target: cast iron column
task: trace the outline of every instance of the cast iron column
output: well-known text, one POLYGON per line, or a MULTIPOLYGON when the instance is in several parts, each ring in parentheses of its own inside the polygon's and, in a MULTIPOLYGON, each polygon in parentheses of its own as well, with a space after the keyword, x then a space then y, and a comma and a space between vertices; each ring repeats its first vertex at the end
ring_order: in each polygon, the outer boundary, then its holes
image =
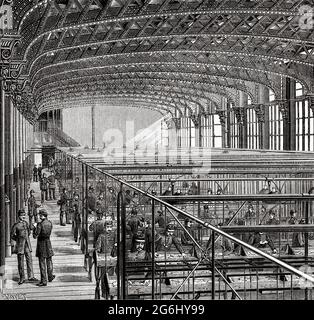
POLYGON ((0 274, 4 274, 4 270, 1 268, 5 266, 5 97, 3 87, 3 81, 0 81, 0 274))

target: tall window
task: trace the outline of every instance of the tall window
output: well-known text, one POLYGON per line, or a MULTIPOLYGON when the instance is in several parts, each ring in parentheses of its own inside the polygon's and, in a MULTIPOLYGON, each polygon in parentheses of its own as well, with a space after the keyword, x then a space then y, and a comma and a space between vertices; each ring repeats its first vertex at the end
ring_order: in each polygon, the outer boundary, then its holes
POLYGON ((302 96, 304 92, 302 84, 298 82, 296 82, 296 97, 298 97, 302 96))
POLYGON ((218 147, 216 148, 222 147, 222 130, 220 122, 219 116, 215 114, 216 115, 209 115, 206 117, 202 117, 201 121, 202 129, 201 127, 201 132, 202 146, 205 147, 218 147))
POLYGON ((184 148, 185 148, 190 146, 190 134, 189 136, 190 131, 189 122, 190 119, 186 117, 182 117, 184 118, 181 118, 181 147, 184 148))
POLYGON ((247 111, 247 133, 248 149, 257 149, 259 148, 258 141, 259 130, 258 129, 258 122, 255 110, 252 108, 248 108, 247 111))
POLYGON ((217 148, 221 148, 222 146, 222 128, 219 117, 216 113, 213 117, 214 137, 213 146, 217 148))
POLYGON ((310 108, 308 100, 296 101, 296 149, 299 151, 314 151, 314 119, 313 110, 310 108))
POLYGON ((190 126, 190 145, 191 147, 195 147, 196 145, 196 133, 195 126, 194 122, 190 119, 189 118, 190 126))
POLYGON ((169 144, 169 134, 167 125, 165 121, 161 121, 161 146, 164 147, 168 146, 169 144))
POLYGON ((205 117, 202 117, 201 120, 201 142, 203 147, 212 147, 212 142, 211 138, 212 134, 211 117, 209 116, 205 117))
POLYGON ((271 90, 269 90, 269 102, 273 102, 275 99, 275 95, 273 91, 271 90))
POLYGON ((230 132, 231 148, 239 148, 239 129, 236 117, 234 112, 232 111, 231 110, 229 118, 230 120, 230 132))
POLYGON ((270 105, 269 108, 269 143, 270 149, 275 150, 283 150, 283 119, 278 105, 270 105))

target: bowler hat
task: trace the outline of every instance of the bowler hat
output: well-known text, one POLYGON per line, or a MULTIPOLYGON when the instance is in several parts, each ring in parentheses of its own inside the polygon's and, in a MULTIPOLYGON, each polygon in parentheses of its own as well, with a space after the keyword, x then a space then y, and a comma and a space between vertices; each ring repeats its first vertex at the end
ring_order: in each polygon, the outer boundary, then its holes
POLYGON ((145 242, 145 238, 143 234, 139 233, 141 234, 136 234, 134 238, 136 242, 145 242))
POLYGON ((39 209, 39 215, 41 215, 47 217, 48 215, 47 211, 45 209, 41 209, 40 211, 39 209))
POLYGON ((18 209, 18 216, 25 215, 25 210, 24 209, 20 209, 19 211, 18 209))
POLYGON ((172 231, 173 232, 175 228, 173 224, 168 224, 166 228, 167 231, 172 231))

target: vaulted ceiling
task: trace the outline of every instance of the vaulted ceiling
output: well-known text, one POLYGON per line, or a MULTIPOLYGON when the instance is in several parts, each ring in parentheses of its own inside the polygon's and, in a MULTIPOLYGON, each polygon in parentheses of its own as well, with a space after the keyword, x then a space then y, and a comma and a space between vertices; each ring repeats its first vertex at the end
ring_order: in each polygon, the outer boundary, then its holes
POLYGON ((23 65, 19 70, 19 78, 27 82, 39 111, 60 107, 79 106, 93 100, 116 102, 120 105, 139 102, 139 106, 147 102, 147 106, 173 113, 176 109, 189 108, 196 112, 204 112, 209 105, 217 109, 222 108, 222 98, 238 105, 240 92, 247 94, 254 104, 258 102, 258 84, 272 89, 277 100, 283 99, 285 78, 290 77, 302 83, 307 94, 313 92, 314 40, 313 29, 302 26, 304 6, 312 5, 312 1, 292 0, 145 0, 46 0, 42 1, 14 0, 14 29, 11 33, 19 36, 20 41, 16 47, 12 61, 23 65))

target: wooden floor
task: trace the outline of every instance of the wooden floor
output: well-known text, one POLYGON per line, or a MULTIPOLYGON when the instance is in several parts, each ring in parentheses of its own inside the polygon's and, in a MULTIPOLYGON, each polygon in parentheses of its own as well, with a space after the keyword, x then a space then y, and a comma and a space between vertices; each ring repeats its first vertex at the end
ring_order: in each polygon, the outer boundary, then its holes
MULTIPOLYGON (((6 287, 4 291, 5 296, 9 294, 18 295, 18 299, 35 300, 63 300, 94 299, 95 283, 89 281, 87 272, 84 268, 84 257, 78 244, 74 242, 71 230, 71 225, 60 226, 59 221, 59 206, 57 206, 56 201, 50 201, 43 204, 43 206, 48 212, 48 219, 52 221, 53 225, 53 229, 51 239, 53 249, 55 254, 53 258, 54 273, 56 277, 53 282, 49 283, 46 287, 37 287, 36 283, 31 283, 27 281, 22 285, 18 285, 19 279, 17 265, 17 256, 15 255, 6 259, 6 271, 12 274, 6 282, 6 287)), ((35 277, 40 279, 39 265, 38 260, 35 256, 36 250, 36 240, 31 236, 33 263, 35 277)), ((36 191, 36 196, 39 200, 40 195, 39 188, 39 183, 33 183, 30 187, 36 191)), ((27 280, 26 264, 25 266, 25 275, 27 280)))

